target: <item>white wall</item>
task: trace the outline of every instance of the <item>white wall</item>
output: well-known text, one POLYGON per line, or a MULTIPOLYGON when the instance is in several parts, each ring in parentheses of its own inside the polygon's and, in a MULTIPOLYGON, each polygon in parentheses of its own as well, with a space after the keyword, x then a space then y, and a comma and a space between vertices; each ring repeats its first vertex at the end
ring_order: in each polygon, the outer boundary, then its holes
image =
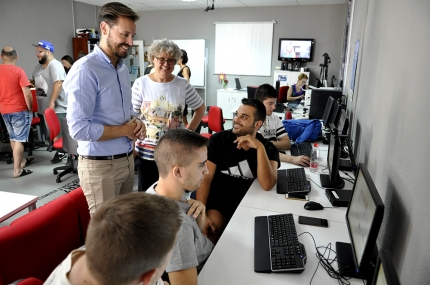
MULTIPOLYGON (((223 87, 217 80, 218 75, 214 73, 215 47, 215 31, 214 22, 229 22, 246 21, 246 22, 275 20, 277 22, 274 26, 274 36, 272 56, 272 76, 242 76, 240 80, 242 86, 253 85, 259 85, 265 83, 273 84, 273 71, 276 66, 282 66, 277 57, 279 37, 312 38, 316 40, 314 56, 314 61, 304 64, 311 69, 311 84, 315 84, 315 78, 319 76, 320 69, 319 64, 323 62, 322 54, 327 53, 331 56, 332 62, 329 67, 328 78, 334 75, 338 77, 346 13, 346 5, 320 5, 318 6, 296 6, 274 7, 216 9, 205 14, 199 9, 190 10, 160 11, 140 12, 141 17, 137 24, 137 39, 144 40, 146 45, 152 43, 153 39, 167 38, 182 39, 205 39, 208 50, 209 60, 207 71, 207 105, 216 105, 216 90, 223 87)), ((253 61, 253 58, 243 58, 238 53, 237 58, 237 64, 246 61, 253 61)), ((226 74, 229 81, 228 87, 235 87, 234 76, 226 74)))
POLYGON ((428 168, 430 159, 428 148, 430 133, 428 126, 430 119, 427 79, 430 62, 429 48, 430 42, 430 1, 426 0, 403 1, 399 0, 356 0, 354 19, 352 30, 352 41, 361 40, 360 66, 357 71, 356 90, 352 104, 348 101, 350 113, 355 115, 354 130, 354 150, 359 161, 366 164, 386 207, 384 219, 378 242, 379 246, 390 251, 393 256, 402 284, 430 284, 430 254, 428 248, 430 225, 427 220, 430 215, 430 172, 428 168))

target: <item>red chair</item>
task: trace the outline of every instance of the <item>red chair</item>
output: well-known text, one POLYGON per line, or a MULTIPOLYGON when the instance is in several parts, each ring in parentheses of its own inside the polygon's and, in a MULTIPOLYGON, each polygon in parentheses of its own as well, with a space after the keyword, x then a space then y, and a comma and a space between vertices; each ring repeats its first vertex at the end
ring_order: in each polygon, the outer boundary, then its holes
POLYGON ((17 283, 19 285, 43 285, 43 282, 40 280, 36 278, 30 277, 32 278, 28 278, 17 283))
POLYGON ((201 133, 201 135, 209 139, 212 134, 212 131, 217 132, 224 130, 223 123, 224 125, 225 120, 223 117, 222 110, 220 107, 214 106, 210 106, 209 112, 207 118, 208 116, 208 121, 207 121, 209 132, 210 133, 201 133))
POLYGON ((20 284, 39 284, 37 283, 24 283, 26 278, 34 277, 40 280, 46 280, 51 273, 67 256, 71 251, 78 248, 83 245, 85 241, 87 228, 90 220, 90 216, 85 196, 80 187, 36 209, 13 221, 10 226, 0 227, 0 285, 10 284, 18 280, 24 279, 20 284))
MULTIPOLYGON (((59 134, 61 129, 60 125, 60 121, 59 121, 57 116, 52 108, 47 108, 44 113, 44 117, 49 131, 49 145, 48 150, 50 153, 54 149, 59 152, 67 152, 63 148, 63 136, 55 141, 54 140, 59 134)), ((73 163, 70 165, 73 159, 73 158, 69 153, 68 158, 68 165, 64 166, 57 167, 53 169, 53 174, 58 175, 56 180, 57 184, 61 182, 61 177, 68 173, 75 171, 73 163), (62 171, 59 175, 58 171, 62 171)))
POLYGON ((32 89, 31 90, 33 100, 32 109, 33 116, 31 124, 31 128, 32 130, 29 135, 29 142, 30 146, 29 148, 28 155, 31 156, 33 151, 35 147, 34 136, 33 138, 34 129, 33 129, 35 126, 38 134, 38 138, 39 142, 42 142, 40 128, 40 117, 38 117, 38 102, 36 96, 36 90, 32 89))
POLYGON ((278 95, 277 102, 281 104, 282 103, 287 103, 287 94, 289 87, 290 86, 281 86, 279 89, 278 95))
MULTIPOLYGON (((207 127, 208 129, 209 134, 212 134, 212 131, 208 125, 209 118, 208 115, 204 115, 202 118, 201 123, 202 127, 207 127)), ((208 106, 207 109, 208 114, 209 112, 209 111, 211 107, 212 106, 208 106)), ((223 121, 222 124, 226 123, 225 122, 225 120, 223 117, 223 121)))

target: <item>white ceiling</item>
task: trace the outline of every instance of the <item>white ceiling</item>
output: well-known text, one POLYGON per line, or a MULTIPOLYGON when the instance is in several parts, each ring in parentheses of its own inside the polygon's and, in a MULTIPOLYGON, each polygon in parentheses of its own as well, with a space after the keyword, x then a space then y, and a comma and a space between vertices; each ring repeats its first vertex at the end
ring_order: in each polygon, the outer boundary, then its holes
MULTIPOLYGON (((231 7, 239 8, 252 7, 275 6, 288 6, 311 5, 322 5, 341 4, 345 4, 348 0, 215 0, 214 5, 215 8, 233 8, 231 7)), ((208 5, 212 6, 212 0, 198 0, 194 2, 185 2, 181 0, 121 0, 122 3, 137 11, 146 11, 169 10, 194 9, 200 9, 203 11, 208 5)), ((75 1, 98 6, 102 6, 107 3, 114 0, 73 0, 75 1)))

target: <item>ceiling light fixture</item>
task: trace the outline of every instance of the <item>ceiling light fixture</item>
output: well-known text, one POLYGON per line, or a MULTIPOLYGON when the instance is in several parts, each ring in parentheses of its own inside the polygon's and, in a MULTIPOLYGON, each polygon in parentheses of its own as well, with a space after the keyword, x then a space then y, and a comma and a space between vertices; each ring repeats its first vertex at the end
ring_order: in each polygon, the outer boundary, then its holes
POLYGON ((198 0, 181 0, 184 2, 195 2, 198 0))
POLYGON ((206 13, 210 10, 214 10, 214 4, 215 0, 211 0, 212 4, 211 8, 208 3, 208 0, 207 2, 207 6, 205 10, 204 9, 203 13, 206 13))

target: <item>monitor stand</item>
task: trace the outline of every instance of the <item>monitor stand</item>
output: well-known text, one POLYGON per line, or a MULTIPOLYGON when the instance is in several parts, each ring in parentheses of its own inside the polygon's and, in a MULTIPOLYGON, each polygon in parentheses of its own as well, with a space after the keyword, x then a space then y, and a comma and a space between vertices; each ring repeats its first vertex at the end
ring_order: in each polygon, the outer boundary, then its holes
POLYGON ((358 278, 362 278, 358 275, 357 271, 351 244, 349 243, 340 242, 336 242, 336 248, 338 267, 339 274, 342 276, 358 278))
POLYGON ((378 250, 377 246, 375 246, 372 253, 371 260, 366 264, 360 265, 363 267, 362 272, 358 272, 356 264, 352 247, 351 243, 336 242, 336 258, 338 263, 338 267, 339 275, 346 277, 349 277, 363 279, 368 282, 365 284, 370 284, 374 275, 377 256, 378 254, 378 250))
POLYGON ((340 189, 344 188, 345 184, 344 180, 340 177, 339 173, 337 173, 334 183, 330 181, 330 176, 326 174, 321 174, 320 177, 321 186, 324 188, 329 188, 340 189))

